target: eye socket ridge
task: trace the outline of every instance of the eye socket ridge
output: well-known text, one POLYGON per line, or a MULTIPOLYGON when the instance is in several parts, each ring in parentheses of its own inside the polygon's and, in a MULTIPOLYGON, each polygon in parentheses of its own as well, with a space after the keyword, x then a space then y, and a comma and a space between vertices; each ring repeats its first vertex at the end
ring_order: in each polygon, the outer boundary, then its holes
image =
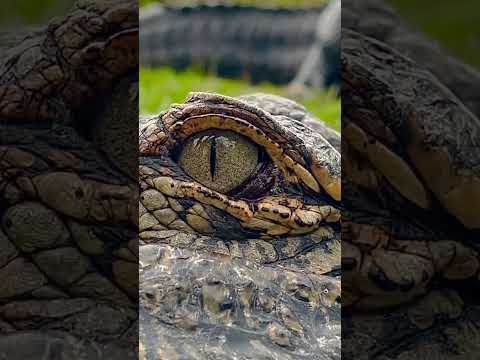
POLYGON ((173 158, 188 176, 206 187, 224 194, 236 193, 258 176, 261 171, 269 167, 272 163, 264 149, 245 136, 229 130, 210 129, 193 134, 173 150, 173 158))

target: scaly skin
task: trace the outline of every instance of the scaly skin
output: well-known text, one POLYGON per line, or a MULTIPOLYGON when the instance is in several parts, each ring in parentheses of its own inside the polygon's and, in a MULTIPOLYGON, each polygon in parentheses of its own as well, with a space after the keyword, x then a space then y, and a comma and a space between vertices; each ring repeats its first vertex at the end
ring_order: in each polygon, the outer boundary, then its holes
POLYGON ((343 158, 342 265, 342 303, 345 307, 342 320, 342 354, 347 359, 405 359, 409 358, 472 359, 476 357, 480 337, 478 297, 480 268, 478 238, 480 223, 478 208, 480 201, 480 122, 450 90, 420 64, 405 57, 385 44, 353 31, 342 29, 342 72, 342 134, 345 141, 342 145, 343 158))
POLYGON ((340 355, 339 322, 340 201, 340 153, 325 139, 333 137, 338 145, 340 136, 318 121, 318 132, 300 122, 310 123, 313 119, 300 105, 286 99, 265 95, 252 95, 235 99, 214 94, 192 93, 185 104, 172 106, 168 112, 142 122, 140 133, 140 304, 140 353, 142 359, 185 358, 207 358, 240 359, 269 357, 285 359, 338 359, 340 355), (214 130, 239 133, 265 151, 266 156, 261 167, 232 193, 217 192, 197 182, 183 171, 178 157, 190 137, 197 133, 214 130), (180 338, 184 347, 176 346, 180 338))
POLYGON ((134 9, 131 1, 123 0, 112 6, 112 1, 79 0, 74 9, 64 18, 52 21, 47 28, 28 35, 17 45, 4 49, 0 61, 0 117, 23 121, 64 120, 75 109, 102 90, 108 89, 119 74, 124 74, 138 65, 138 12, 134 9))
POLYGON ((138 266, 137 216, 138 192, 129 167, 137 156, 135 150, 124 153, 119 136, 119 122, 131 129, 137 127, 136 75, 138 66, 137 50, 138 26, 136 2, 127 1, 80 1, 65 18, 56 20, 47 27, 21 38, 15 35, 2 50, 0 61, 0 133, 0 277, 0 358, 13 359, 133 359, 138 357, 137 326, 138 266))

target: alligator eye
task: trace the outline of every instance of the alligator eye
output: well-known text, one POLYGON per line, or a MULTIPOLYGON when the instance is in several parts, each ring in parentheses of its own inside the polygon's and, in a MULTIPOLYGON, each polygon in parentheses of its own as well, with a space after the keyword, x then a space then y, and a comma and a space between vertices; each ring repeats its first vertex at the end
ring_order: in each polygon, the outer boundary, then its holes
POLYGON ((259 150, 258 146, 245 137, 231 131, 213 130, 211 131, 204 131, 189 138, 184 145, 179 157, 179 164, 187 174, 197 181, 213 190, 223 193, 226 193, 237 188, 254 174, 256 169, 259 164, 259 150))

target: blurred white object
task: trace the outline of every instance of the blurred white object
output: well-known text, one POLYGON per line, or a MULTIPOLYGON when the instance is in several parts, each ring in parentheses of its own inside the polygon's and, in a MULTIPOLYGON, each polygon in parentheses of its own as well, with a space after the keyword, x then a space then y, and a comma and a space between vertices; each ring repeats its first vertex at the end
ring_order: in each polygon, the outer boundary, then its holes
POLYGON ((341 0, 333 0, 319 16, 316 34, 316 39, 305 60, 302 64, 291 86, 294 88, 307 87, 322 88, 330 82, 336 82, 326 78, 328 74, 337 72, 326 68, 333 63, 327 60, 330 55, 333 59, 334 67, 339 67, 340 57, 341 27, 341 0))

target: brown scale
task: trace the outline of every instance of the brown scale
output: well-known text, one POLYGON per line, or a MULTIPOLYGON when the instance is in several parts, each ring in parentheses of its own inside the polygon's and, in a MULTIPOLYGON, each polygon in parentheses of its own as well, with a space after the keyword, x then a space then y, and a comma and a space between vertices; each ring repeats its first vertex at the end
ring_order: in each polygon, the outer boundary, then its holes
POLYGON ((472 154, 471 148, 478 148, 478 121, 438 80, 386 46, 353 31, 345 30, 346 47, 342 55, 342 69, 345 79, 345 98, 348 103, 343 132, 345 139, 345 151, 350 155, 345 160, 344 177, 355 182, 347 195, 351 222, 343 224, 342 260, 345 265, 342 284, 345 292, 345 304, 368 310, 387 308, 413 303, 429 293, 434 285, 458 281, 477 282, 480 268, 478 250, 468 242, 475 237, 478 219, 479 173, 472 163, 478 160, 478 153, 472 154), (449 108, 442 108, 448 102, 449 108))

